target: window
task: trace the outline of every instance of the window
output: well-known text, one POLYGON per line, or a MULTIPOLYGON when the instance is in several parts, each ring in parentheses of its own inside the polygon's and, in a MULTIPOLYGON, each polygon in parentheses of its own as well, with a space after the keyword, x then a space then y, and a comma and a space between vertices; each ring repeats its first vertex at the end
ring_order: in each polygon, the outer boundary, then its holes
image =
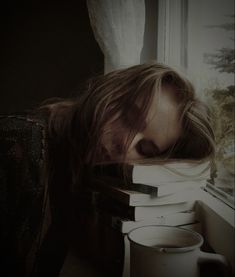
POLYGON ((199 96, 208 103, 213 115, 213 122, 216 138, 217 147, 215 171, 212 175, 212 179, 208 185, 208 191, 215 193, 221 197, 227 203, 232 205, 234 200, 234 178, 235 172, 234 157, 235 153, 234 140, 234 117, 235 105, 234 72, 235 65, 234 56, 234 4, 233 0, 222 1, 220 0, 178 0, 174 1, 166 0, 158 0, 158 45, 157 60, 172 66, 186 74, 193 83, 199 96))

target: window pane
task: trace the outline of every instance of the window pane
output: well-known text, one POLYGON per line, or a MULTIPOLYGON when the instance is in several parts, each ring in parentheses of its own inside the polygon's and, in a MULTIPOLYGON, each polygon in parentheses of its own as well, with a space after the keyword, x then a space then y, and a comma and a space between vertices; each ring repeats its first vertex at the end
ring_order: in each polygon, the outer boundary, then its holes
POLYGON ((234 176, 235 172, 234 157, 234 114, 235 102, 234 79, 234 0, 223 1, 219 0, 206 0, 200 1, 188 0, 188 49, 187 53, 188 69, 188 74, 191 80, 193 80, 197 91, 203 99, 207 101, 213 113, 214 122, 213 120, 217 144, 216 167, 216 171, 213 177, 213 184, 224 192, 234 196, 234 176))

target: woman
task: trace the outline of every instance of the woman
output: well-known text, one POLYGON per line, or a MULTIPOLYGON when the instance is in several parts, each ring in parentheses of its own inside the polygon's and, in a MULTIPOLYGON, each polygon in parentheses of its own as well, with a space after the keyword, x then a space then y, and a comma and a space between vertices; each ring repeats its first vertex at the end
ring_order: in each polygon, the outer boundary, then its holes
POLYGON ((164 65, 156 64, 143 64, 112 72, 95 78, 89 82, 87 88, 75 98, 61 101, 48 102, 35 111, 34 116, 46 118, 49 141, 49 150, 48 185, 51 219, 46 236, 42 234, 34 264, 32 276, 47 276, 52 259, 54 262, 49 276, 57 276, 63 263, 68 243, 67 239, 69 230, 69 215, 75 213, 73 204, 76 200, 76 196, 84 185, 87 172, 91 172, 96 165, 115 163, 124 165, 136 163, 154 164, 179 159, 186 159, 195 162, 212 158, 214 154, 214 139, 206 107, 196 98, 194 90, 191 84, 172 69, 164 65))
POLYGON ((211 158, 214 153, 214 139, 209 117, 206 106, 197 98, 190 82, 182 77, 172 69, 164 65, 158 64, 145 64, 111 72, 89 81, 87 89, 76 98, 45 105, 40 108, 41 112, 47 112, 49 116, 49 132, 51 139, 65 149, 70 158, 69 168, 73 181, 73 187, 78 185, 84 165, 92 166, 102 163, 157 163, 171 159, 201 160, 211 158))

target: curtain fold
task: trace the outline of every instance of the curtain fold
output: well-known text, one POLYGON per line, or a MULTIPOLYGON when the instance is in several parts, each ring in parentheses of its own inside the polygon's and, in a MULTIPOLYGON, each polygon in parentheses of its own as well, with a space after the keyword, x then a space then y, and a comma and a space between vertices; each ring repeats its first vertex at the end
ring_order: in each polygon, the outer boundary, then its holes
POLYGON ((92 28, 96 39, 100 47, 104 54, 105 60, 105 73, 116 69, 128 67, 140 63, 140 57, 143 44, 145 21, 145 4, 144 0, 87 0, 88 11, 92 28))

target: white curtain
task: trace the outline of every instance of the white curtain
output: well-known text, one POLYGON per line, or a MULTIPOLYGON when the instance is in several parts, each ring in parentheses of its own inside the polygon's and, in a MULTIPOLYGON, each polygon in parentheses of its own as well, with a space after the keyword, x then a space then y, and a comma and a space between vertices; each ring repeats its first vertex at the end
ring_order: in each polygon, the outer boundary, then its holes
POLYGON ((91 25, 96 39, 104 54, 105 60, 105 73, 116 69, 128 67, 140 63, 140 57, 143 46, 145 19, 145 4, 144 0, 87 0, 87 4, 91 25))

